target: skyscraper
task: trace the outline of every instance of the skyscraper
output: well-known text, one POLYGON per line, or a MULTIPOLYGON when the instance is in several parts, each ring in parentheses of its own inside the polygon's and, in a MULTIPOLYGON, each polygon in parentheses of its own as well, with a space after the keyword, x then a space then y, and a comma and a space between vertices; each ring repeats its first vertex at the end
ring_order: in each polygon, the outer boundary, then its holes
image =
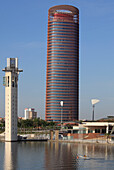
POLYGON ((3 84, 5 87, 5 141, 17 141, 17 120, 18 100, 18 76, 19 72, 21 72, 24 70, 19 70, 18 67, 18 59, 16 58, 7 58, 7 67, 4 67, 6 68, 2 70, 5 71, 5 77, 3 79, 3 84))
POLYGON ((69 121, 78 120, 79 108, 78 110, 79 104, 79 10, 76 8, 72 6, 68 5, 61 5, 59 6, 55 6, 50 8, 48 12, 48 28, 47 49, 47 59, 46 80, 46 99, 45 114, 45 118, 47 121, 51 121, 60 122, 62 118, 62 122, 69 121), (61 107, 61 100, 63 105, 61 107))

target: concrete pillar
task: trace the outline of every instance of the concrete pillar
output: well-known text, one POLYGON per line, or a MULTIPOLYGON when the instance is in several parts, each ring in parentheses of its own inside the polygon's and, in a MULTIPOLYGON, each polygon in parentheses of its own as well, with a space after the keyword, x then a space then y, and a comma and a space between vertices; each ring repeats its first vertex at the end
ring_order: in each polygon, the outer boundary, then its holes
POLYGON ((109 131, 109 126, 107 124, 106 131, 107 135, 109 131))
POLYGON ((100 133, 102 133, 102 129, 100 129, 100 133))
POLYGON ((93 129, 93 133, 95 133, 95 129, 93 129))
POLYGON ((87 126, 86 128, 86 133, 87 135, 89 130, 87 126))
POLYGON ((55 130, 55 140, 59 140, 59 130, 55 130))
POLYGON ((50 133, 50 139, 53 140, 53 130, 51 130, 50 133))

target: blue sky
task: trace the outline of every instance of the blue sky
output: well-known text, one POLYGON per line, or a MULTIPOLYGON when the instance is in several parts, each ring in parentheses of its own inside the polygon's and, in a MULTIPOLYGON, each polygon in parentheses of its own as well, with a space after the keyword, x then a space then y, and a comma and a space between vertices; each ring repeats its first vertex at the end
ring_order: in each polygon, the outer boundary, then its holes
POLYGON ((6 57, 19 57, 19 68, 22 68, 24 71, 20 74, 19 79, 19 116, 23 116, 24 108, 29 107, 34 107, 38 113, 38 115, 44 118, 45 112, 45 91, 46 69, 46 57, 47 33, 48 11, 49 8, 55 5, 61 5, 63 4, 72 5, 79 8, 80 14, 80 59, 80 119, 91 119, 92 109, 91 103, 91 99, 95 98, 100 99, 100 103, 97 104, 95 108, 95 119, 98 119, 102 117, 106 117, 109 115, 114 115, 114 47, 114 0, 59 0, 55 1, 49 0, 18 0, 20 1, 12 0, 7 0, 3 1, 0 1, 0 71, 0 117, 4 115, 4 88, 2 84, 2 81, 4 74, 2 70, 6 65, 6 57))

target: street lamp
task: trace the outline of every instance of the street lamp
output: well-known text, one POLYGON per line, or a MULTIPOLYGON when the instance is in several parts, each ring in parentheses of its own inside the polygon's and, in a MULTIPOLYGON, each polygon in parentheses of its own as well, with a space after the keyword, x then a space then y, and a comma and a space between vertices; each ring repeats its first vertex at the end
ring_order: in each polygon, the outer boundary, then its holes
POLYGON ((61 132, 62 130, 62 120, 63 108, 63 101, 60 101, 61 111, 61 132))
POLYGON ((91 101, 93 109, 92 120, 93 122, 94 120, 94 112, 95 104, 96 104, 101 101, 97 99, 92 99, 91 101))

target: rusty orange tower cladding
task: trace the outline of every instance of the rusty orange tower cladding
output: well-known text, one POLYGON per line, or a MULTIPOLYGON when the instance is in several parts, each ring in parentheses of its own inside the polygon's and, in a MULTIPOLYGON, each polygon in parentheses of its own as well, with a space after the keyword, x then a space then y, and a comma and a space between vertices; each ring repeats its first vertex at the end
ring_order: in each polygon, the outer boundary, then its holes
POLYGON ((76 8, 72 6, 66 5, 61 5, 59 6, 55 6, 50 8, 48 12, 48 28, 47 49, 47 60, 46 81, 46 94, 45 119, 48 121, 61 122, 62 118, 62 122, 79 120, 78 119, 79 109, 79 10, 76 8), (63 106, 59 105, 62 100, 63 102, 63 106))

